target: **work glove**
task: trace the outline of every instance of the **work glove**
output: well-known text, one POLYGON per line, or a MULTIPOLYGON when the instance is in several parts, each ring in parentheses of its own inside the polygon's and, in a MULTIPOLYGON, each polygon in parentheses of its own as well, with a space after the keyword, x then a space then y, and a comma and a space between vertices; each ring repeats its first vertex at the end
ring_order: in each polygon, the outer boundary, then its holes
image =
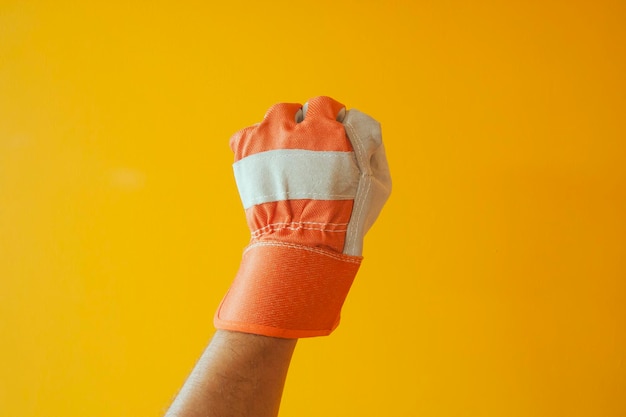
POLYGON ((238 273, 216 312, 214 323, 216 328, 283 338, 296 338, 328 335, 338 326, 342 306, 361 263, 364 236, 376 219, 391 191, 391 181, 378 122, 356 109, 346 111, 343 105, 329 97, 315 97, 303 106, 296 103, 280 103, 270 108, 261 123, 241 130, 231 138, 230 145, 235 155, 234 174, 251 233, 251 240, 244 252, 238 273))

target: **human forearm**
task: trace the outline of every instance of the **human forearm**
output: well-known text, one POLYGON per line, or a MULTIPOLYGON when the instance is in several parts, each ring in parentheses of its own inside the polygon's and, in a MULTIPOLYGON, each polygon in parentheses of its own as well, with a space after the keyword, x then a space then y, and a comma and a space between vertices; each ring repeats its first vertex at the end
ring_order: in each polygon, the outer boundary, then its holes
POLYGON ((236 417, 245 416, 272 417, 277 416, 283 388, 290 360, 296 345, 297 339, 283 339, 243 333, 218 330, 195 367, 165 417, 236 417))

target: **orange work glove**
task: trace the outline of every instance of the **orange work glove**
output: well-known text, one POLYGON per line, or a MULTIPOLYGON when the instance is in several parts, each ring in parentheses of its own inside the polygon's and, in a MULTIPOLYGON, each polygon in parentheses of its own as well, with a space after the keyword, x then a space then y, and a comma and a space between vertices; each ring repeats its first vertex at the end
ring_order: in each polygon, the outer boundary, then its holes
POLYGON ((234 172, 252 238, 244 253, 240 268, 231 287, 221 303, 214 320, 217 328, 276 337, 295 338, 328 335, 337 327, 341 309, 361 262, 363 237, 374 222, 388 197, 391 189, 391 182, 378 122, 357 110, 346 111, 343 105, 328 97, 316 97, 306 104, 284 103, 271 107, 261 123, 241 130, 231 138, 230 145, 235 155, 234 172))

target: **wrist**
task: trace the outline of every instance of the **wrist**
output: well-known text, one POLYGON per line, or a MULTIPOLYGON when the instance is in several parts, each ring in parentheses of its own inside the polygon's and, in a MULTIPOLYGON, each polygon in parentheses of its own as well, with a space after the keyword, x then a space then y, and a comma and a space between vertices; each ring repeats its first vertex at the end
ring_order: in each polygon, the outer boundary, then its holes
POLYGON ((297 339, 278 338, 269 336, 218 329, 213 337, 212 344, 216 347, 221 349, 222 346, 228 346, 233 353, 235 357, 245 357, 250 353, 254 353, 255 357, 263 358, 271 353, 282 354, 289 353, 293 351, 297 343, 297 339))
POLYGON ((232 285, 218 309, 214 319, 216 328, 283 338, 296 338, 328 335, 339 325, 340 311, 360 265, 361 257, 350 256, 322 249, 275 241, 264 241, 252 244, 245 251, 240 268, 232 285))

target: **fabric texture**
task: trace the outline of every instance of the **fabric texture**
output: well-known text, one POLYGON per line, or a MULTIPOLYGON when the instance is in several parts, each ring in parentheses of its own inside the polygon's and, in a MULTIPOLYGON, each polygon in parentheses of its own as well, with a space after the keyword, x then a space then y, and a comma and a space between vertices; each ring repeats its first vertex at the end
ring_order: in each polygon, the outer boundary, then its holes
POLYGON ((236 162, 233 166, 236 181, 245 210, 257 204, 274 201, 302 199, 333 200, 354 199, 357 193, 359 172, 353 152, 330 152, 288 149, 262 152, 248 156, 236 162))
POLYGON ((374 223, 391 193, 391 179, 384 146, 382 140, 382 134, 380 124, 369 116, 357 110, 349 110, 343 120, 347 134, 353 146, 360 174, 359 184, 355 199, 353 213, 350 223, 344 253, 358 256, 362 253, 364 236, 374 223))
POLYGON ((303 106, 296 103, 280 103, 269 109, 262 122, 237 132, 229 142, 236 158, 233 169, 251 233, 251 241, 244 253, 238 273, 216 313, 214 321, 217 328, 287 338, 295 338, 328 335, 338 326, 341 309, 361 262, 363 236, 373 223, 390 193, 391 183, 382 142, 379 123, 357 110, 346 111, 343 105, 328 97, 316 97, 303 106))

